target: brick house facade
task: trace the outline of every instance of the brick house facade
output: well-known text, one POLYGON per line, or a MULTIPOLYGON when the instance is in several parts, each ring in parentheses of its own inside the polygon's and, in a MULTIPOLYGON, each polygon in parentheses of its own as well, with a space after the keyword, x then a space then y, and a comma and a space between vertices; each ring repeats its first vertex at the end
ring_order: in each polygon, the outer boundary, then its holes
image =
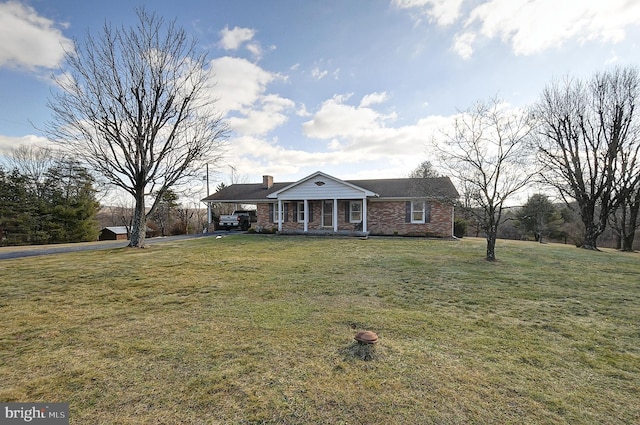
POLYGON ((429 179, 390 179, 343 181, 319 171, 299 181, 292 183, 274 183, 272 176, 264 176, 262 184, 248 184, 232 185, 204 199, 205 203, 236 203, 256 205, 257 221, 253 227, 258 231, 277 231, 284 234, 297 234, 399 235, 416 236, 449 237, 453 235, 454 202, 458 195, 450 180, 445 177, 429 179))

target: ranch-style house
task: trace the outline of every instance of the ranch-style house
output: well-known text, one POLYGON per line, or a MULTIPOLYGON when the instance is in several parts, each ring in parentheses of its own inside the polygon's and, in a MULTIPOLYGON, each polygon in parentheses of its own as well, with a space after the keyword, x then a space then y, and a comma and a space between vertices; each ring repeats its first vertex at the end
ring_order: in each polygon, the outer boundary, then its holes
POLYGON ((296 182, 275 182, 273 176, 263 176, 263 182, 251 184, 233 184, 202 200, 211 206, 222 203, 256 205, 257 221, 253 226, 258 232, 275 230, 283 234, 341 234, 358 236, 373 235, 391 235, 449 237, 453 236, 454 212, 454 202, 459 196, 449 177, 354 180, 342 180, 319 171, 296 182))

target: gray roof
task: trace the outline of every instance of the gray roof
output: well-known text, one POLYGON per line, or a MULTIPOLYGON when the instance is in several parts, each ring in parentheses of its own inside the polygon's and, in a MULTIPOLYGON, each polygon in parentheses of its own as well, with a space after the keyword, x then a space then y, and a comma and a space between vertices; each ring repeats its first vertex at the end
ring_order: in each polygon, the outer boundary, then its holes
POLYGON ((363 180, 350 180, 349 183, 369 190, 378 194, 380 198, 408 198, 421 197, 455 199, 460 196, 451 181, 448 177, 439 177, 437 178, 409 178, 387 179, 363 180))
POLYGON ((108 230, 116 234, 127 234, 127 228, 124 226, 107 226, 109 227, 105 227, 101 230, 108 230))
MULTIPOLYGON (((376 193, 380 199, 407 199, 419 197, 430 198, 455 199, 459 196, 457 191, 448 177, 439 177, 437 178, 409 178, 387 179, 355 180, 345 180, 345 182, 376 193)), ((295 183, 296 182, 275 182, 268 190, 264 188, 263 183, 243 184, 236 184, 228 186, 217 192, 203 199, 203 201, 243 203, 252 203, 273 202, 273 199, 267 199, 268 195, 295 183)))

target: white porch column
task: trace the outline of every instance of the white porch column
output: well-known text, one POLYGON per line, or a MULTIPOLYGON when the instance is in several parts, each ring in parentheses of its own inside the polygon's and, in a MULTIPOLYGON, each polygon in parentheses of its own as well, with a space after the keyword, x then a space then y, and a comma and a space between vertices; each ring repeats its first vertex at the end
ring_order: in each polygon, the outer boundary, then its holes
POLYGON ((337 198, 334 198, 333 203, 333 228, 334 232, 338 233, 338 202, 337 198))
POLYGON ((363 222, 362 230, 365 234, 367 231, 367 199, 365 196, 362 201, 362 224, 363 222))
POLYGON ((282 231, 283 217, 283 203, 281 199, 278 199, 278 231, 280 232, 282 231))
POLYGON ((304 231, 305 233, 308 232, 309 216, 309 204, 307 199, 304 199, 304 231))

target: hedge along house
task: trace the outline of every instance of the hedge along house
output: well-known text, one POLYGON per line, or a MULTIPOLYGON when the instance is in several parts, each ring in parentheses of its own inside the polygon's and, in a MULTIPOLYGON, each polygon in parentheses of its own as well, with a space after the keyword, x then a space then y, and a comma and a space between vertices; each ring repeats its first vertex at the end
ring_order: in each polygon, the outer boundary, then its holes
POLYGON ((274 181, 272 176, 263 176, 263 182, 254 184, 236 184, 226 187, 202 201, 210 205, 220 203, 249 204, 256 205, 257 219, 255 227, 258 232, 275 230, 283 234, 340 234, 357 236, 372 235, 393 235, 451 237, 453 233, 454 202, 459 195, 448 177, 359 180, 341 180, 319 171, 296 182, 280 183, 274 181))

